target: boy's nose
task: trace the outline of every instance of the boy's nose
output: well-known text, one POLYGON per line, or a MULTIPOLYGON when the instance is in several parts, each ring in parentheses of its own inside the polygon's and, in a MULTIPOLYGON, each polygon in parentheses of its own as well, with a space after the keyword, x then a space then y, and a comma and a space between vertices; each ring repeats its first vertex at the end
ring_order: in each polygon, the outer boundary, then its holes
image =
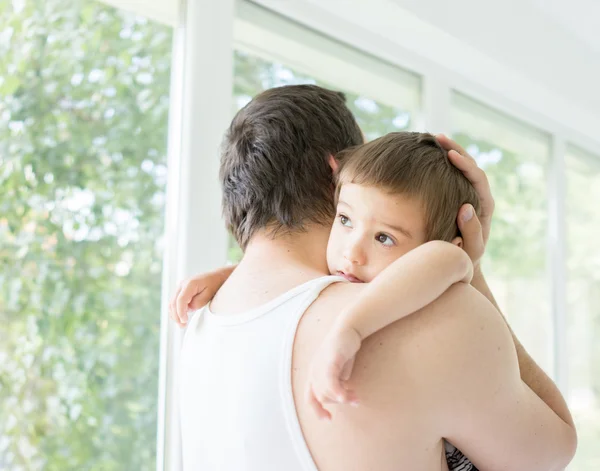
POLYGON ((359 243, 347 244, 344 252, 344 256, 348 261, 354 265, 363 266, 366 262, 366 258, 365 251, 361 247, 359 243))

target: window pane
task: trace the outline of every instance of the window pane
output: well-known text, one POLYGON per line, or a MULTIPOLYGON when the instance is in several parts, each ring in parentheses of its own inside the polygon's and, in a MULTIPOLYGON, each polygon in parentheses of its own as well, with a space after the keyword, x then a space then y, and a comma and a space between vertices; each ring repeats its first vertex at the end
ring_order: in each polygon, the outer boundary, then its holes
POLYGON ((0 75, 0 348, 0 468, 14 470, 143 470, 155 468, 155 454, 163 220, 166 174, 166 143, 171 40, 171 29, 92 1, 47 0, 43 2, 6 1, 0 12, 0 75))
MULTIPOLYGON (((297 84, 314 84, 345 92, 348 106, 354 114, 367 139, 371 140, 389 132, 416 129, 415 118, 419 110, 415 108, 411 100, 411 106, 404 107, 401 102, 394 105, 378 102, 368 97, 346 91, 343 84, 330 84, 296 71, 285 65, 268 61, 254 55, 240 51, 235 51, 234 58, 234 113, 249 102, 252 97, 269 88, 286 85, 297 84)), ((229 260, 234 263, 241 259, 242 253, 235 241, 230 239, 229 260)), ((419 95, 419 88, 415 87, 414 94, 419 95)))
POLYGON ((550 285, 546 266, 547 200, 546 174, 551 150, 549 136, 529 126, 458 93, 452 93, 452 114, 453 136, 473 156, 488 175, 496 205, 491 234, 483 264, 485 274, 502 311, 507 317, 518 337, 535 360, 548 372, 552 373, 552 322, 550 304, 550 285))
POLYGON ((600 371, 600 271, 600 249, 598 245, 597 237, 600 232, 600 215, 597 204, 600 200, 600 156, 591 155, 572 147, 568 151, 566 160, 567 176, 567 241, 568 245, 567 272, 567 300, 569 389, 568 394, 569 403, 577 425, 579 438, 578 452, 573 463, 569 468, 574 471, 595 471, 600 469, 600 371))

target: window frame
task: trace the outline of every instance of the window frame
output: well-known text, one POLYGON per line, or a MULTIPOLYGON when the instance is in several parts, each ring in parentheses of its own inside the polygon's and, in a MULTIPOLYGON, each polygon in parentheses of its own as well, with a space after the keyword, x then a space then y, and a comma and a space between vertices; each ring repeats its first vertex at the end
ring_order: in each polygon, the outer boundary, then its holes
MULTIPOLYGON (((210 68, 213 76, 211 83, 220 91, 213 97, 210 118, 216 109, 222 110, 217 124, 211 123, 206 114, 199 113, 200 119, 214 135, 223 135, 225 115, 231 113, 232 66, 212 50, 230 56, 233 48, 238 47, 288 63, 281 50, 264 48, 268 46, 238 32, 274 28, 280 30, 283 24, 297 43, 299 34, 314 44, 328 44, 324 49, 338 51, 342 63, 346 61, 352 70, 357 61, 372 65, 385 80, 412 74, 421 77, 421 111, 416 129, 447 133, 450 128, 451 93, 457 91, 498 111, 550 134, 552 143, 548 180, 548 256, 554 336, 554 379, 564 393, 568 391, 566 276, 566 216, 565 212, 566 182, 565 162, 567 145, 573 145, 594 156, 600 144, 589 123, 578 130, 560 121, 538 102, 514 99, 531 89, 531 83, 522 77, 511 76, 511 94, 481 79, 467 78, 458 67, 449 67, 447 62, 420 55, 408 47, 400 48, 383 38, 355 29, 344 23, 319 16, 319 10, 309 2, 279 2, 272 0, 221 0, 217 2, 196 2, 160 0, 100 0, 172 26, 175 30, 169 125, 169 173, 166 218, 167 249, 164 260, 161 318, 161 338, 157 470, 181 470, 179 430, 175 399, 177 360, 182 337, 181 331, 168 320, 168 299, 179 279, 226 262, 226 236, 215 216, 219 202, 216 188, 207 175, 201 180, 208 185, 206 206, 194 223, 190 223, 191 210, 187 202, 196 197, 190 169, 214 176, 214 166, 194 166, 190 150, 200 145, 198 140, 208 132, 194 134, 192 127, 184 125, 190 110, 192 89, 184 85, 193 77, 201 79, 201 67, 210 68), (217 43, 205 33, 205 42, 193 42, 190 38, 193 30, 203 27, 202 16, 211 17, 211 23, 225 30, 224 41, 217 43), (201 233, 201 226, 210 224, 219 226, 204 239, 218 245, 218 250, 200 250, 192 244, 193 235, 201 233), (224 91, 229 86, 229 98, 224 91)), ((290 66, 311 74, 310 48, 300 49, 290 66)), ((387 98, 377 89, 375 99, 392 105, 395 99, 392 92, 387 98)), ((352 91, 369 95, 369 86, 352 91)), ((209 145, 215 147, 215 137, 209 145)))

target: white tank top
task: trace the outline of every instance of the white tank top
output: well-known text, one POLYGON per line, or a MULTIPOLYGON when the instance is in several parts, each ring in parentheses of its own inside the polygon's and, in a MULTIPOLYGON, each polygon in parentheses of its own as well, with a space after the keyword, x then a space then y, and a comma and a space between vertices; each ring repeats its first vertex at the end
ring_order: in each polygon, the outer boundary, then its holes
POLYGON ((240 314, 222 315, 212 313, 208 305, 192 317, 184 338, 181 357, 180 408, 184 471, 317 471, 303 436, 297 416, 292 392, 291 373, 292 349, 298 324, 305 311, 326 287, 332 283, 346 280, 336 276, 326 276, 305 283, 256 308, 240 314))

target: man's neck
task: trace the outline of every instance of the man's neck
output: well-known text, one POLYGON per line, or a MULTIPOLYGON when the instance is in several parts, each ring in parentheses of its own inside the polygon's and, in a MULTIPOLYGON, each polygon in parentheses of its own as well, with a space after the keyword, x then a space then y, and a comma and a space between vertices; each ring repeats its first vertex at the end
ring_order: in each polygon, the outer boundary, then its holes
POLYGON ((266 231, 261 231, 253 236, 246 249, 242 260, 228 280, 217 294, 211 305, 215 311, 238 312, 263 304, 292 288, 312 279, 329 274, 326 259, 326 248, 331 226, 310 225, 302 232, 272 234, 266 231))
POLYGON ((307 227, 305 231, 301 232, 275 234, 265 231, 258 232, 250 241, 245 251, 243 259, 240 265, 259 266, 264 270, 274 266, 278 271, 285 266, 294 267, 295 270, 312 271, 324 274, 328 272, 326 260, 326 250, 331 226, 322 226, 312 225, 307 227))

